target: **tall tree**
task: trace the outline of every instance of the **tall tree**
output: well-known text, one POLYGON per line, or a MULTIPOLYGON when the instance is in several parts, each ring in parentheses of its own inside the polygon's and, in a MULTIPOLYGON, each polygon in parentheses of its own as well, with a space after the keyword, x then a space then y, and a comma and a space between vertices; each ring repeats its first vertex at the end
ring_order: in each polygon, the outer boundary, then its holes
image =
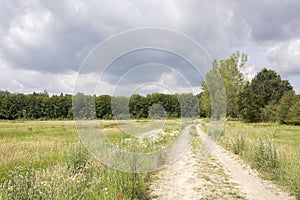
POLYGON ((138 94, 132 94, 129 100, 129 111, 132 118, 136 118, 138 119, 143 118, 147 118, 148 116, 148 104, 145 97, 142 96, 138 94))
POLYGON ((112 119, 111 99, 111 96, 107 95, 101 95, 97 97, 96 98, 95 103, 97 118, 102 119, 112 119))
POLYGON ((238 100, 238 94, 240 90, 244 83, 245 85, 244 77, 241 71, 245 66, 247 61, 247 55, 243 53, 244 54, 240 54, 238 51, 234 53, 227 59, 223 59, 220 61, 220 65, 219 70, 222 77, 226 92, 227 108, 227 113, 226 111, 227 116, 234 118, 238 117, 238 108, 237 104, 238 100))
POLYGON ((240 100, 239 109, 241 113, 243 119, 250 122, 255 122, 262 121, 264 118, 262 114, 267 105, 271 103, 274 104, 278 104, 282 96, 287 92, 292 89, 290 83, 286 80, 282 80, 281 78, 275 71, 264 68, 254 77, 250 84, 247 85, 239 96, 240 100), (247 98, 247 100, 243 102, 243 98, 247 98))
MULTIPOLYGON (((228 59, 224 59, 220 60, 220 64, 218 64, 216 60, 212 63, 212 68, 206 75, 206 79, 201 83, 202 91, 203 91, 201 95, 200 102, 200 110, 202 115, 211 116, 211 109, 212 105, 211 100, 213 98, 220 98, 220 94, 219 94, 221 86, 216 84, 224 84, 225 89, 226 93, 226 99, 227 103, 226 108, 226 112, 227 116, 232 117, 238 117, 238 108, 237 104, 238 100, 238 94, 245 83, 243 75, 241 71, 245 66, 247 61, 247 54, 241 54, 237 51, 231 55, 228 59), (219 72, 223 81, 218 81, 216 77, 219 72), (211 88, 208 88, 208 82, 211 88)), ((217 101, 215 107, 220 107, 217 101)))
POLYGON ((279 103, 277 116, 280 123, 284 123, 285 124, 289 122, 290 121, 288 117, 289 117, 289 114, 291 106, 295 103, 296 99, 296 95, 294 90, 290 90, 284 94, 280 100, 280 103, 279 103))
POLYGON ((296 95, 293 103, 290 107, 289 112, 287 116, 287 123, 296 125, 300 125, 300 95, 296 95))
POLYGON ((198 117, 200 116, 199 109, 199 101, 198 97, 194 95, 191 93, 184 93, 182 94, 176 94, 177 97, 180 104, 181 116, 184 117, 198 117))

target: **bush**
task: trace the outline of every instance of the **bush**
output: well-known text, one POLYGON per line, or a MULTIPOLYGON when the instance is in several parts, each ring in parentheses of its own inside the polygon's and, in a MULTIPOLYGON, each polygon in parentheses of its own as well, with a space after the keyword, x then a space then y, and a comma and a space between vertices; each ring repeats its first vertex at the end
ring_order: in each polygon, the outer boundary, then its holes
POLYGON ((232 145, 234 154, 241 154, 242 152, 245 148, 245 142, 244 137, 242 134, 241 136, 237 135, 234 139, 233 141, 232 139, 232 145))
POLYGON ((265 171, 278 169, 279 167, 279 160, 278 158, 276 146, 274 140, 271 138, 264 138, 260 137, 256 148, 254 152, 254 164, 258 169, 262 169, 265 171))
POLYGON ((89 157, 89 153, 85 147, 83 145, 79 144, 80 145, 73 146, 70 151, 68 155, 66 160, 68 169, 72 171, 73 173, 77 173, 83 171, 85 168, 88 162, 89 157))

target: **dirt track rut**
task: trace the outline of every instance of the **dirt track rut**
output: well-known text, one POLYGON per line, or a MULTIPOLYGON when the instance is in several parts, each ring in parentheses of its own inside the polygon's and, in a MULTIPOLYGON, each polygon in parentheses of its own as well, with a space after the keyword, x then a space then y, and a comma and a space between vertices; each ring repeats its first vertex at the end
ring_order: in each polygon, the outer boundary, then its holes
MULTIPOLYGON (((281 191, 273 184, 258 177, 256 173, 248 166, 218 145, 216 145, 211 154, 201 158, 200 159, 189 149, 174 163, 163 169, 156 174, 153 182, 150 187, 149 198, 162 200, 173 199, 183 200, 200 199, 204 200, 229 199, 270 200, 295 199, 286 193, 281 191)), ((197 126, 197 131, 202 139, 205 140, 207 135, 197 126)))

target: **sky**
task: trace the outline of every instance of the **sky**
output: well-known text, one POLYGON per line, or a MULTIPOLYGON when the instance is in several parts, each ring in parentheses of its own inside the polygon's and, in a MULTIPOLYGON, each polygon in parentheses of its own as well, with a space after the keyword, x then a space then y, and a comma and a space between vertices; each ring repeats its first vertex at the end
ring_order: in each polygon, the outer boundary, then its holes
MULTIPOLYGON (((247 78, 251 78, 264 67, 275 70, 280 74, 283 79, 288 79, 296 91, 300 93, 300 0, 281 1, 277 0, 264 0, 260 1, 246 0, 242 1, 222 0, 122 0, 87 0, 59 1, 45 0, 41 1, 33 0, 0 0, 0 90, 27 93, 48 91, 49 94, 73 93, 82 64, 88 56, 91 51, 108 38, 125 31, 147 27, 154 27, 177 31, 193 39, 203 47, 211 59, 217 60, 228 57, 232 52, 239 51, 248 54, 248 62, 245 71, 247 78)), ((90 86, 98 88, 97 94, 117 94, 127 95, 133 93, 166 92, 176 92, 199 91, 202 78, 193 68, 190 64, 177 55, 157 50, 145 49, 119 57, 101 77, 92 71, 86 73, 86 80, 93 80, 90 84, 98 83, 90 86)), ((144 40, 151 40, 153 36, 146 35, 144 40)))

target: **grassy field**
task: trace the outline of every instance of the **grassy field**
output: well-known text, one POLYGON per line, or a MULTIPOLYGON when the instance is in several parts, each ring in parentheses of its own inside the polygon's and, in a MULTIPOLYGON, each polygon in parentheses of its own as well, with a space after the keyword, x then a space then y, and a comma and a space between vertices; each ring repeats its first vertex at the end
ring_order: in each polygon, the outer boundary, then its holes
MULTIPOLYGON (((146 199, 147 191, 150 181, 150 173, 135 174, 116 171, 104 166, 92 157, 80 143, 73 121, 0 121, 0 199, 132 199, 146 199)), ((266 123, 249 124, 230 121, 226 123, 223 135, 219 141, 225 148, 239 155, 254 168, 258 170, 263 177, 271 180, 284 187, 300 199, 300 127, 266 123)), ((141 151, 148 152, 166 145, 179 133, 183 125, 179 124, 179 120, 168 120, 157 138, 142 140, 141 151)), ((134 138, 132 135, 123 133, 122 130, 130 130, 130 126, 125 122, 118 124, 114 121, 99 121, 101 128, 111 142, 126 148, 134 138)), ((147 127, 147 121, 142 120, 138 122, 139 128, 134 132, 138 134, 146 131, 151 131, 151 127, 147 127)), ((191 145, 196 146, 202 142, 194 139, 191 145)), ((154 129, 161 127, 161 123, 154 125, 154 129)), ((202 120, 202 127, 208 126, 202 120)), ((193 126, 191 133, 196 134, 193 126)))
MULTIPOLYGON (((251 165, 253 168, 257 169, 264 178, 274 181, 276 184, 280 185, 300 199, 300 126, 294 126, 282 125, 274 123, 244 123, 236 121, 228 121, 225 125, 222 137, 220 138, 219 143, 227 149, 238 155, 251 165)), ((203 122, 202 125, 207 127, 207 123, 203 122)))
MULTIPOLYGON (((80 143, 73 121, 0 121, 0 199, 133 199, 145 199, 149 181, 149 173, 134 174, 112 170, 104 166, 92 157, 80 143)), ((100 121, 100 125, 109 140, 116 144, 122 143, 125 139, 127 141, 133 137, 128 134, 124 134, 118 124, 113 121, 100 121)), ((181 127, 177 120, 169 120, 163 127, 158 142, 152 143, 157 146, 161 146, 165 145, 180 131, 181 127)), ((146 121, 138 121, 143 130, 147 130, 146 121)), ((123 126, 129 126, 125 122, 123 126)))

